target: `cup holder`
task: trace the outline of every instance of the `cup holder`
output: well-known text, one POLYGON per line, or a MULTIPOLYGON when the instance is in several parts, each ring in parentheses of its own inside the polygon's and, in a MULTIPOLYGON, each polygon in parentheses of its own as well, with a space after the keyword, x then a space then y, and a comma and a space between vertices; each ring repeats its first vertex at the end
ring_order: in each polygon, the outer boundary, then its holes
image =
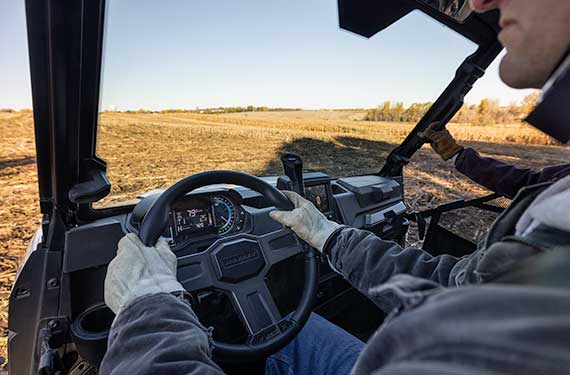
POLYGON ((97 335, 103 333, 108 333, 115 316, 113 312, 105 305, 98 305, 87 310, 80 314, 76 320, 81 331, 89 335, 97 335))
POLYGON ((81 357, 94 365, 98 365, 102 359, 107 349, 107 340, 111 326, 115 316, 113 312, 104 304, 99 304, 89 308, 78 315, 71 325, 71 329, 73 340, 76 345, 77 350, 81 357))

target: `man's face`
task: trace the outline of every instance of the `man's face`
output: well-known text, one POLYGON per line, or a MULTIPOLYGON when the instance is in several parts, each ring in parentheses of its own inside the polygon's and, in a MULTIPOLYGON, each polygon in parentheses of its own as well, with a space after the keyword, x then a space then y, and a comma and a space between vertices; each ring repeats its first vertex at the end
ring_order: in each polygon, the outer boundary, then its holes
POLYGON ((508 85, 514 88, 541 88, 546 82, 570 45, 570 1, 566 0, 470 0, 472 8, 479 12, 484 12, 498 8, 501 14, 500 25, 502 29, 498 37, 507 52, 500 65, 500 74, 503 81, 508 85))

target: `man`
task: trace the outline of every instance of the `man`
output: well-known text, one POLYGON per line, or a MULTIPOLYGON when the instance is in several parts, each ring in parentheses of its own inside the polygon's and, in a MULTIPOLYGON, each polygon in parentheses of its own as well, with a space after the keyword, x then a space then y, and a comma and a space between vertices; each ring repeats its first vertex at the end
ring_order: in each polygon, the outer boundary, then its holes
MULTIPOLYGON (((565 288, 530 285, 484 284, 502 277, 512 278, 510 271, 523 268, 532 255, 556 253, 559 246, 570 248, 570 177, 553 184, 536 186, 523 191, 490 232, 483 249, 472 256, 460 259, 449 256, 433 257, 419 249, 403 249, 393 242, 384 241, 368 232, 341 226, 326 219, 312 204, 293 193, 286 193, 296 206, 292 212, 273 212, 272 217, 292 229, 303 239, 325 255, 334 268, 379 306, 391 314, 365 346, 345 332, 314 316, 300 335, 284 350, 269 358, 266 373, 271 374, 389 374, 562 374, 570 370, 570 294, 565 288)), ((154 248, 146 248, 135 235, 130 234, 120 241, 116 258, 109 264, 105 288, 105 301, 117 315, 110 332, 108 350, 100 369, 101 373, 221 374, 221 370, 210 358, 211 351, 208 332, 198 321, 190 306, 169 293, 183 289, 176 279, 176 260, 165 241, 160 240, 154 248)), ((501 64, 501 76, 512 88, 541 87, 549 78, 570 45, 570 2, 556 0, 471 0, 472 7, 480 12, 498 8, 501 12, 501 40, 508 52, 501 64)))
POLYGON ((474 149, 460 146, 447 129, 435 130, 438 124, 434 123, 426 130, 418 135, 429 140, 432 148, 444 161, 451 161, 457 170, 476 183, 502 196, 513 199, 517 192, 524 187, 544 182, 555 181, 570 174, 570 164, 565 164, 547 167, 541 170, 536 170, 525 168, 521 168, 490 158, 481 156, 474 149))

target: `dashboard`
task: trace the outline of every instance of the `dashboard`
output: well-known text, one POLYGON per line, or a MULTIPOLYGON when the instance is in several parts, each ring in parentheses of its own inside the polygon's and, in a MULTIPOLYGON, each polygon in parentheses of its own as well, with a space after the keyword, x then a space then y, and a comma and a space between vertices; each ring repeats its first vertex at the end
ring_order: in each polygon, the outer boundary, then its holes
MULTIPOLYGON (((162 234, 176 253, 181 256, 199 251, 219 238, 253 230, 248 220, 248 211, 265 208, 266 203, 244 196, 244 191, 240 188, 216 188, 206 192, 194 192, 179 199, 173 204, 169 213, 168 225, 162 234)), ((329 181, 315 181, 305 188, 305 197, 330 219, 336 219, 334 199, 329 181)), ((136 230, 154 199, 148 196, 146 205, 141 205, 140 210, 135 209, 129 220, 132 227, 136 230)))
MULTIPOLYGON (((179 257, 203 251, 220 238, 242 233, 256 234, 278 229, 281 225, 269 219, 268 215, 272 208, 270 203, 259 194, 249 189, 237 186, 217 185, 197 190, 177 200, 170 208, 168 225, 162 234, 168 241, 172 249, 179 257), (261 213, 267 216, 262 225, 253 222, 252 215, 261 213)), ((310 201, 329 219, 346 225, 369 230, 384 238, 401 240, 407 229, 404 217, 406 209, 402 199, 402 187, 400 181, 374 176, 362 176, 334 179, 322 173, 315 172, 304 174, 305 197, 310 201)), ((150 193, 144 196, 128 218, 127 223, 128 230, 137 233, 144 216, 160 193, 150 193)), ((279 178, 265 178, 267 182, 284 190, 291 188, 279 178)), ((325 263, 321 270, 324 275, 327 268, 325 263)))
MULTIPOLYGON (((222 238, 245 233, 261 235, 280 229, 280 224, 270 219, 269 214, 274 208, 268 200, 254 190, 238 186, 212 185, 183 196, 171 205, 167 226, 162 234, 169 242, 178 259, 203 251, 222 238)), ((103 288, 107 265, 116 255, 117 244, 127 232, 137 233, 147 212, 162 192, 153 190, 139 197, 140 201, 131 212, 103 219, 71 229, 66 235, 63 271, 72 286, 68 298, 76 325, 91 327, 89 318, 93 312, 105 311, 103 288)), ((384 239, 403 241, 408 225, 405 215, 402 181, 373 175, 342 178, 332 178, 322 173, 304 173, 305 197, 330 219, 346 225, 371 231, 384 239)), ((346 312, 355 312, 354 305, 372 307, 356 309, 367 317, 350 321, 365 321, 371 324, 361 329, 375 329, 379 323, 369 317, 378 314, 375 307, 360 296, 342 277, 331 270, 326 259, 319 257, 320 265, 319 291, 315 305, 318 313, 330 320, 336 319, 346 312)), ((228 296, 216 289, 195 292, 196 312, 205 325, 219 327, 213 333, 215 339, 223 341, 234 338, 238 344, 245 331, 228 296)), ((290 312, 299 299, 304 280, 304 257, 292 257, 274 265, 267 275, 266 285, 274 297, 279 311, 284 315, 290 312)), ((88 336, 76 330, 74 339, 80 355, 94 351, 103 357, 107 336, 101 334, 111 325, 113 317, 111 313, 108 320, 103 320, 100 330, 88 331, 88 336)), ((285 189, 289 188, 279 176, 263 178, 267 183, 285 189)), ((179 272, 195 272, 190 268, 179 268, 179 272)))

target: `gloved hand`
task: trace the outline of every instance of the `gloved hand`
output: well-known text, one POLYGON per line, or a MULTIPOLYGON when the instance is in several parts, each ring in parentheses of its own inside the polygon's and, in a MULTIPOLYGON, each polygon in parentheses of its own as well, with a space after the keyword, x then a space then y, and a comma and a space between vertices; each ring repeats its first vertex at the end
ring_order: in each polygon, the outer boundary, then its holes
POLYGON ((459 145, 447 129, 437 130, 433 130, 439 123, 433 123, 423 132, 418 133, 419 137, 428 139, 433 150, 440 155, 442 159, 446 161, 448 160, 458 153, 463 150, 463 146, 459 145))
POLYGON ((338 223, 328 220, 313 204, 296 193, 291 191, 282 191, 296 207, 291 211, 271 211, 270 217, 283 225, 292 229, 297 235, 300 238, 306 242, 312 247, 322 252, 325 244, 327 240, 336 229, 342 227, 338 223))
POLYGON ((143 296, 164 292, 168 293, 184 290, 184 287, 176 280, 177 261, 166 240, 162 236, 154 247, 146 247, 136 234, 130 233, 125 236, 119 241, 117 254, 108 267, 104 288, 104 294, 105 302, 116 315, 136 299, 143 296))

